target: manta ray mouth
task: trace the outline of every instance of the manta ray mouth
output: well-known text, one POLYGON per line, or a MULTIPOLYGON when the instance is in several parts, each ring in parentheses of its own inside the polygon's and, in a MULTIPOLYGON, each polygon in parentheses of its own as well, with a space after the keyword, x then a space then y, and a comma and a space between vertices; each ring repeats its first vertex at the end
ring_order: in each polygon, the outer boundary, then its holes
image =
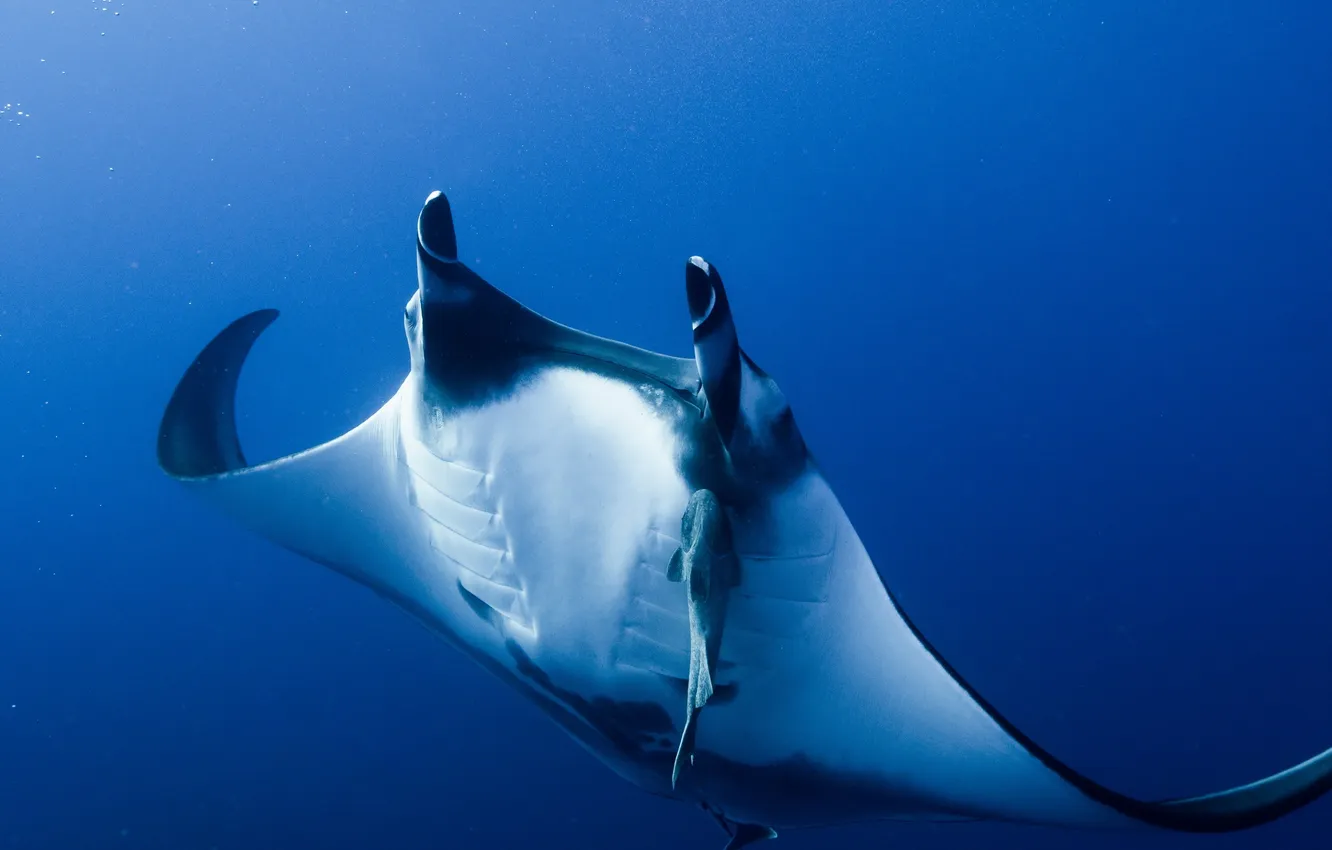
POLYGON ((503 397, 536 370, 559 366, 650 384, 701 412, 701 382, 694 360, 661 354, 565 326, 533 311, 481 277, 458 258, 458 244, 450 202, 442 192, 431 192, 418 215, 416 232, 418 279, 417 302, 407 321, 420 323, 419 334, 424 366, 431 392, 451 406, 477 404, 503 397))

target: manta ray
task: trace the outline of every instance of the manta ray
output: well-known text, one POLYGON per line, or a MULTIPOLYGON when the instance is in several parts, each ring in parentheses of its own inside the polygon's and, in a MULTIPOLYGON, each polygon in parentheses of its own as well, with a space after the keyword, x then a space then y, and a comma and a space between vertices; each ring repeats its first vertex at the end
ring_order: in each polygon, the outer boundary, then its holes
POLYGON ((359 582, 404 610, 535 704, 594 757, 645 791, 702 807, 727 833, 732 850, 790 829, 871 820, 990 820, 1079 828, 1226 832, 1264 825, 1332 789, 1332 749, 1264 780, 1203 796, 1148 802, 1111 790, 1060 761, 1007 721, 934 649, 892 596, 803 438, 781 389, 742 349, 717 267, 695 256, 684 267, 694 358, 658 354, 561 325, 521 305, 459 260, 451 204, 439 191, 428 197, 416 221, 417 288, 404 309, 410 368, 396 393, 366 421, 326 444, 261 464, 248 462, 238 440, 234 411, 238 375, 256 339, 278 316, 274 309, 248 313, 221 331, 190 364, 164 411, 157 446, 162 469, 202 499, 269 540, 359 582))

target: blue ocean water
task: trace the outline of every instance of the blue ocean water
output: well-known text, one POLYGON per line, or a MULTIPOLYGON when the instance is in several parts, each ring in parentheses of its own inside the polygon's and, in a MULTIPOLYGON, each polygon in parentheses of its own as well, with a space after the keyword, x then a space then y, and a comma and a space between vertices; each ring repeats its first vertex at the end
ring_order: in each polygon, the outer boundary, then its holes
MULTIPOLYGON (((725 837, 697 810, 644 795, 602 767, 520 697, 363 588, 249 535, 188 496, 157 469, 153 445, 163 404, 198 348, 238 314, 270 305, 284 314, 260 345, 240 387, 240 428, 251 458, 269 458, 334 437, 379 407, 408 367, 400 311, 414 289, 413 220, 428 192, 444 188, 454 203, 463 259, 526 304, 564 323, 676 355, 690 353, 682 261, 701 253, 721 267, 748 350, 782 383, 810 444, 890 586, 937 649, 1020 728, 1071 765, 1118 790, 1150 798, 1200 793, 1256 779, 1332 745, 1332 95, 1332 6, 1319 2, 1109 3, 844 0, 375 3, 3 0, 0 32, 0 848, 193 848, 720 847, 725 837)), ((1092 835, 1013 826, 879 824, 782 834, 781 847, 1326 847, 1332 800, 1322 800, 1268 828, 1221 837, 1092 835)))

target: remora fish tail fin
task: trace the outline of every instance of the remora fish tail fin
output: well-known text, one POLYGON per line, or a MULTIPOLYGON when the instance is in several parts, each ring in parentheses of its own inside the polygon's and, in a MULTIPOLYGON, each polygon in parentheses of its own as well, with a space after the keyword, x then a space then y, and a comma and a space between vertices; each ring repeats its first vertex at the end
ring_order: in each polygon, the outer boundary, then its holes
POLYGON ((358 427, 322 445, 265 463, 249 465, 241 448, 235 422, 235 397, 240 372, 256 339, 277 318, 276 310, 261 310, 242 317, 223 330, 203 349, 181 379, 163 414, 156 448, 160 466, 169 475, 243 525, 275 543, 386 592, 400 587, 392 560, 399 547, 394 538, 406 529, 405 491, 396 480, 397 407, 402 391, 358 427))

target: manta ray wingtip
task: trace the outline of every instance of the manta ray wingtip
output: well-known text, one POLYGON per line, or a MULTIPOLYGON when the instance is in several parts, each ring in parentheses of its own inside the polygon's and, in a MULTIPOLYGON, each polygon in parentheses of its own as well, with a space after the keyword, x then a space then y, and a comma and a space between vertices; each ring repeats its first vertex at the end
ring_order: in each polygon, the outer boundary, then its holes
POLYGON ((235 320, 215 336, 196 357, 179 382, 164 412, 159 428, 157 446, 158 463, 164 471, 176 478, 197 478, 228 472, 246 465, 236 432, 234 406, 239 373, 255 341, 279 316, 279 310, 267 308, 251 312, 235 320))

